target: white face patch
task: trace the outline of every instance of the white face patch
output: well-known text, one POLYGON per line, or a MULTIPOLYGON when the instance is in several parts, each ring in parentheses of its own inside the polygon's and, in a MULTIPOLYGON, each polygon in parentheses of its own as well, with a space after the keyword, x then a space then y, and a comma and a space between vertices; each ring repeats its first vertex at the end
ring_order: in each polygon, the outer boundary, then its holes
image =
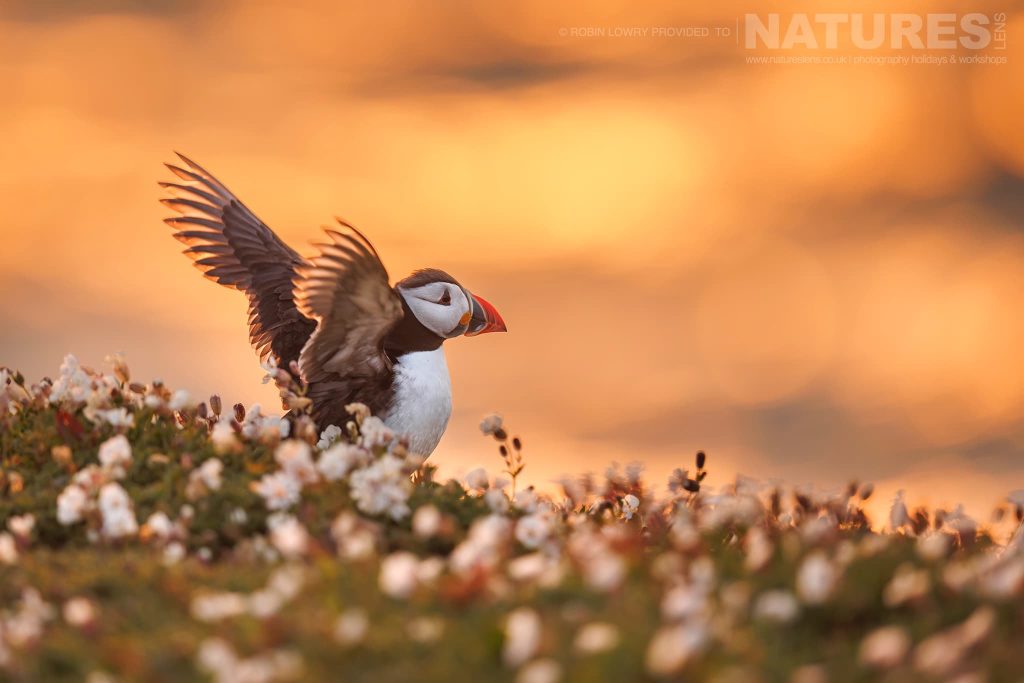
POLYGON ((465 325, 471 312, 471 304, 461 287, 452 283, 442 282, 434 282, 414 288, 399 288, 399 292, 405 299, 416 318, 428 329, 442 338, 448 338, 461 335, 465 329, 465 325))

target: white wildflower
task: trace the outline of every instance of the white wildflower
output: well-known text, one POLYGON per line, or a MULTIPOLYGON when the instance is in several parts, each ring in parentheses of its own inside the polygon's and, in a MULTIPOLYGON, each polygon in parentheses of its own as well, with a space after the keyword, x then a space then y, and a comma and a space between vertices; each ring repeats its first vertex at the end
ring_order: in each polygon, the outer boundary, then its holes
POLYGON ((310 539, 307 530, 294 516, 281 513, 277 513, 268 518, 267 523, 270 534, 270 539, 275 548, 286 557, 292 558, 304 555, 307 551, 310 539))
POLYGON ((123 434, 119 434, 105 441, 99 448, 99 460, 102 466, 109 469, 129 467, 132 462, 132 450, 130 444, 127 439, 123 434))
POLYGON ((546 514, 540 513, 535 513, 521 518, 516 522, 515 533, 516 539, 526 547, 534 550, 547 540, 551 533, 551 524, 546 514))
POLYGON ((947 534, 939 532, 936 532, 919 537, 916 546, 918 555, 923 559, 930 561, 937 561, 946 557, 951 546, 951 538, 947 534))
POLYGON ((316 468, 326 481, 337 481, 346 477, 350 472, 366 463, 370 460, 370 454, 364 449, 356 445, 347 443, 339 443, 331 446, 321 454, 316 464, 316 468))
POLYGON ((0 563, 7 564, 16 564, 19 555, 14 538, 10 533, 4 532, 0 532, 0 563))
POLYGON ((175 530, 174 525, 168 516, 163 511, 158 511, 151 514, 145 523, 145 526, 153 536, 162 541, 170 538, 175 530))
POLYGON ((517 510, 529 513, 536 511, 539 500, 532 486, 516 492, 513 504, 517 510))
POLYGON ((296 439, 290 439, 281 442, 275 450, 275 459, 285 472, 304 484, 314 483, 319 478, 311 456, 311 450, 309 444, 304 441, 296 439))
POLYGON ((219 490, 222 484, 222 480, 223 462, 218 458, 213 457, 208 459, 196 470, 193 473, 203 484, 208 490, 213 491, 219 490))
POLYGON ((76 484, 70 484, 57 496, 57 517, 59 524, 68 525, 81 521, 90 501, 85 489, 76 484))
POLYGON ((774 555, 774 546, 761 526, 753 527, 747 532, 744 543, 746 551, 745 564, 747 570, 753 572, 759 571, 765 567, 774 555))
POLYGON ((435 642, 439 640, 443 634, 444 630, 444 620, 438 617, 418 617, 409 621, 406 625, 406 633, 412 641, 423 644, 427 644, 435 642))
POLYGON ((173 410, 177 411, 181 411, 195 407, 195 403, 189 392, 183 389, 179 389, 173 393, 172 397, 169 403, 169 407, 173 410))
POLYGON ((116 428, 128 428, 134 426, 134 418, 125 407, 94 411, 94 417, 104 421, 116 428))
POLYGON ((7 524, 8 528, 15 536, 24 541, 30 539, 33 530, 35 526, 35 517, 30 513, 10 517, 7 524))
POLYGON ((341 428, 333 424, 328 426, 321 432, 320 437, 316 445, 317 449, 323 451, 327 449, 333 444, 340 439, 343 433, 341 428))
POLYGON ((369 629, 369 620, 364 609, 350 608, 340 614, 335 622, 333 631, 334 639, 343 646, 355 646, 364 640, 369 629))
POLYGON ((661 610, 663 618, 667 621, 677 621, 696 616, 704 615, 708 610, 707 591, 694 585, 685 584, 676 586, 669 590, 662 599, 661 610))
POLYGON ((176 564, 182 560, 186 554, 186 547, 181 543, 176 541, 168 544, 164 549, 162 560, 164 565, 169 566, 176 564))
POLYGON ((233 428, 229 422, 225 421, 220 421, 215 424, 211 432, 211 440, 217 453, 221 455, 238 451, 241 446, 233 428))
POLYGON ((788 623, 794 620, 799 614, 799 604, 794 596, 787 590, 770 590, 761 594, 754 603, 753 615, 759 619, 781 623, 788 623))
POLYGON ((597 654, 613 649, 618 645, 620 638, 618 629, 615 625, 604 622, 593 622, 583 626, 578 632, 574 641, 574 648, 578 653, 586 655, 597 654))
POLYGON ((902 627, 894 626, 887 626, 876 629, 866 636, 860 645, 859 658, 861 663, 872 668, 882 669, 896 666, 903 661, 910 647, 911 643, 909 636, 902 627))
POLYGON ((202 622, 213 622, 242 615, 247 612, 247 603, 246 598, 243 594, 235 592, 202 593, 192 599, 190 609, 192 617, 202 622))
POLYGON ((504 514, 508 512, 510 505, 507 497, 502 488, 493 488, 486 491, 484 495, 485 502, 493 514, 504 514))
POLYGON ((395 436, 394 432, 384 424, 382 420, 375 416, 369 416, 364 419, 360 425, 361 442, 364 447, 371 450, 377 446, 386 446, 394 440, 395 436))
POLYGON ((890 526, 894 532, 909 524, 909 516, 906 505, 904 501, 904 491, 899 489, 893 502, 890 512, 890 526))
POLYGON ((532 661, 523 666, 517 674, 515 683, 557 683, 562 677, 562 669, 558 662, 553 659, 547 658, 532 661))
POLYGON ((268 509, 273 510, 281 510, 289 508, 299 501, 302 487, 301 482, 285 470, 266 474, 254 485, 255 492, 263 498, 268 509))
POLYGON ((405 599, 412 595, 417 585, 417 571, 419 562, 415 555, 409 552, 401 551, 387 556, 382 560, 378 582, 381 591, 392 598, 405 599))
POLYGON ((541 639, 541 621, 539 616, 534 610, 527 607, 519 607, 508 615, 505 625, 505 639, 502 651, 502 657, 505 664, 510 667, 515 668, 520 666, 535 655, 540 645, 541 639))
POLYGON ((138 526, 129 496, 119 484, 111 482, 103 486, 99 494, 99 506, 103 520, 102 533, 105 538, 114 539, 137 534, 138 526))
POLYGON ((621 506, 623 518, 630 521, 639 509, 640 501, 638 497, 632 494, 628 494, 623 497, 621 506))
POLYGON ((479 426, 484 435, 493 435, 503 428, 503 418, 497 414, 492 414, 485 417, 479 426))
POLYGON ((412 489, 412 483, 404 469, 404 462, 394 455, 384 454, 369 466, 352 474, 350 480, 352 496, 360 510, 369 515, 386 514, 395 520, 400 520, 409 514, 407 501, 412 489))
POLYGON ((438 534, 441 528, 443 518, 441 512, 433 505, 424 505, 417 509, 412 518, 412 529, 415 535, 422 539, 428 539, 438 534))
POLYGON ((648 672, 656 676, 666 676, 678 672, 696 654, 702 649, 707 639, 707 634, 701 626, 694 624, 683 624, 675 626, 664 627, 658 630, 648 645, 645 658, 645 664, 648 672))
POLYGON ((489 486, 489 477, 487 472, 483 467, 478 467, 468 472, 465 476, 465 482, 468 489, 480 492, 486 490, 489 486))
POLYGON ((816 605, 826 602, 832 594, 838 580, 838 571, 835 566, 822 552, 818 551, 811 554, 803 561, 797 573, 796 582, 797 593, 806 604, 816 605))
POLYGON ((60 375, 57 381, 53 386, 50 395, 50 402, 57 403, 65 399, 79 403, 84 402, 92 392, 92 381, 88 374, 82 369, 75 355, 68 354, 64 359, 60 367, 60 375))
POLYGON ((915 569, 910 563, 904 563, 897 568, 892 578, 883 591, 883 601, 886 606, 891 608, 909 602, 916 601, 929 592, 931 582, 927 571, 923 569, 915 569))
POLYGON ((88 626, 97 620, 97 610, 93 602, 86 598, 82 597, 74 597, 65 602, 62 608, 62 615, 64 619, 69 625, 81 628, 88 626))
POLYGON ((201 642, 196 657, 196 663, 198 668, 207 673, 213 674, 217 680, 230 680, 231 673, 236 670, 238 662, 237 657, 230 645, 221 638, 209 637, 201 642))

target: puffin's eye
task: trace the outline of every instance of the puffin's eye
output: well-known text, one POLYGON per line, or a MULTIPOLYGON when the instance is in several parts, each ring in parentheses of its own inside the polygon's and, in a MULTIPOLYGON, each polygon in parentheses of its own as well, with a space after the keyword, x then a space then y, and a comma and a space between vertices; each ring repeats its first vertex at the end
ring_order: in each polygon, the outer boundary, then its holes
POLYGON ((449 306, 451 303, 451 295, 449 290, 445 289, 444 293, 438 302, 438 304, 445 306, 449 306))

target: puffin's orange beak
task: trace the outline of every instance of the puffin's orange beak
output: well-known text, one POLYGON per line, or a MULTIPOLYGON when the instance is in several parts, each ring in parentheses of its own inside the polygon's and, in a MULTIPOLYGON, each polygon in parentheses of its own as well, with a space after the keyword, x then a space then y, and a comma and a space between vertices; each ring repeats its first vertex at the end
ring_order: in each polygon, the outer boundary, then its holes
POLYGON ((473 336, 490 332, 503 332, 507 331, 506 325, 495 307, 482 298, 471 294, 473 300, 472 313, 465 336, 473 336))

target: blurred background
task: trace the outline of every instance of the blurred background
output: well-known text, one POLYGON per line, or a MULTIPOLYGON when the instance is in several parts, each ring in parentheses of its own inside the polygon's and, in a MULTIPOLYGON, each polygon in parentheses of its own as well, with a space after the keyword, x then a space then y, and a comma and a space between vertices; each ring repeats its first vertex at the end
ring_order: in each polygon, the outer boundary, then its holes
MULTIPOLYGON (((701 449, 708 451, 712 485, 743 475, 833 489, 853 477, 877 481, 879 511, 900 487, 911 501, 938 505, 960 501, 983 517, 998 499, 1024 482, 1024 15, 1009 8, 1005 65, 751 65, 734 32, 751 3, 726 2, 699 9, 668 1, 642 7, 620 0, 554 7, 548 2, 265 2, 6 0, 0 6, 0 207, 0 361, 35 378, 55 374, 65 352, 98 367, 109 352, 124 351, 136 377, 280 410, 248 344, 244 296, 204 281, 169 234, 157 184, 177 148, 215 173, 300 253, 337 214, 370 235, 395 280, 423 265, 443 268, 499 307, 511 333, 448 343, 456 412, 433 461, 455 476, 478 463, 499 471, 498 453, 476 428, 483 414, 498 410, 527 446, 526 480, 544 487, 555 477, 639 459, 658 482, 701 449), (617 36, 617 27, 731 27, 729 36, 617 36)), ((889 11, 886 2, 825 3, 814 11, 889 11)), ((987 11, 971 4, 917 2, 913 11, 987 11)))

